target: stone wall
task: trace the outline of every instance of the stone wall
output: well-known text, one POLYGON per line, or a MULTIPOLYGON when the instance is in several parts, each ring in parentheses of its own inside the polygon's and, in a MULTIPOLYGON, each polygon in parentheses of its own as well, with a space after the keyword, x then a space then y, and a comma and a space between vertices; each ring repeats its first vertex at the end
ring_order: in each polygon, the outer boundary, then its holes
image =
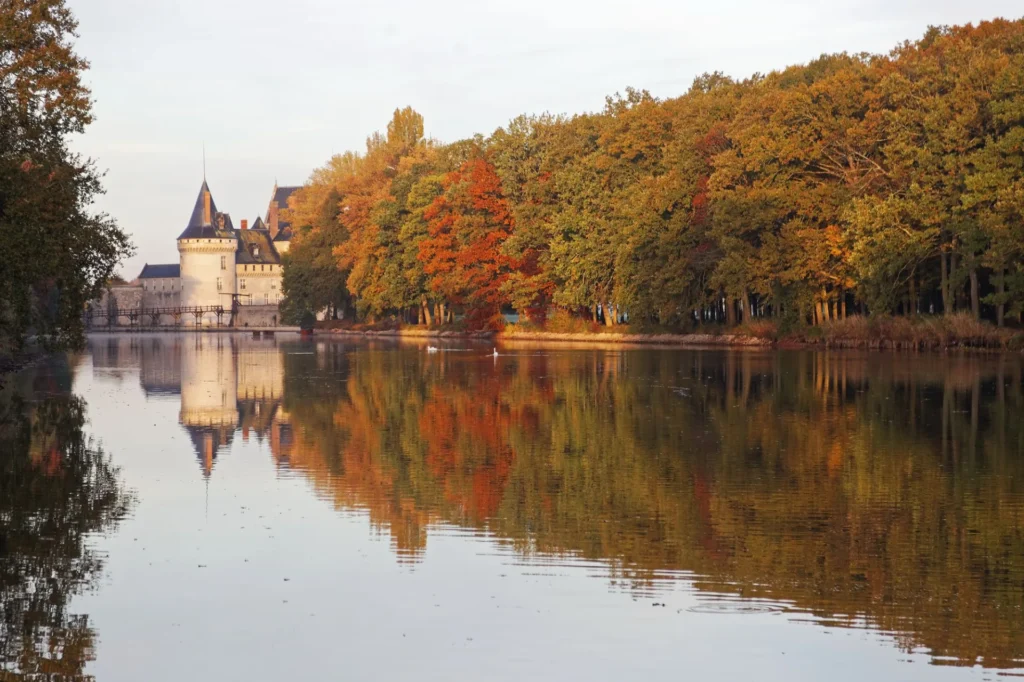
MULTIPOLYGON (((95 313, 107 313, 116 310, 120 312, 128 310, 139 310, 142 306, 144 292, 142 285, 115 285, 108 288, 98 300, 90 304, 90 309, 95 313)), ((121 316, 113 320, 113 326, 130 326, 129 317, 121 316)), ((93 326, 108 326, 107 317, 94 317, 93 326)))
POLYGON ((238 293, 248 295, 240 301, 242 305, 266 306, 267 305, 276 306, 282 298, 281 293, 282 266, 273 264, 245 264, 237 266, 236 276, 238 281, 238 293))
POLYGON ((235 328, 256 327, 270 327, 279 325, 280 313, 277 305, 254 305, 248 306, 244 305, 239 307, 235 322, 235 328))
POLYGON ((143 307, 149 309, 178 307, 180 303, 180 278, 148 278, 142 280, 143 292, 143 307))
MULTIPOLYGON (((108 327, 107 317, 98 314, 116 308, 121 312, 152 307, 175 307, 179 302, 166 299, 167 305, 156 306, 145 299, 148 295, 141 285, 112 286, 98 301, 94 301, 90 306, 93 313, 91 326, 97 329, 104 329, 108 327)), ((272 327, 280 325, 280 313, 277 304, 269 305, 239 305, 234 327, 242 329, 249 327, 272 327)), ((134 327, 153 328, 153 320, 148 314, 137 318, 134 327)), ((177 326, 189 327, 194 325, 194 318, 189 312, 180 316, 177 326)), ((176 326, 173 315, 164 314, 159 317, 158 326, 176 326)), ((113 327, 127 327, 132 326, 129 318, 123 314, 113 321, 113 327)), ((202 326, 216 326, 216 317, 210 314, 202 326)), ((227 304, 222 322, 225 326, 229 323, 230 304, 227 304)))

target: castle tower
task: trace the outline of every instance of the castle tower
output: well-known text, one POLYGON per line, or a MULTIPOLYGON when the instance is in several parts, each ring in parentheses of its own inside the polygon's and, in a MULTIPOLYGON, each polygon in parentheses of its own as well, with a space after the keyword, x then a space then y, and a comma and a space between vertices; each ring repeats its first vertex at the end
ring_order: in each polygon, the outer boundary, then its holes
MULTIPOLYGON (((178 238, 177 242, 180 258, 181 306, 222 306, 226 312, 231 310, 232 298, 229 294, 236 294, 235 257, 237 246, 237 236, 228 214, 218 212, 207 183, 204 179, 188 225, 178 238)), ((202 318, 201 324, 208 325, 216 322, 216 315, 209 313, 202 318)), ((194 324, 195 317, 187 313, 182 320, 187 324, 194 324)))

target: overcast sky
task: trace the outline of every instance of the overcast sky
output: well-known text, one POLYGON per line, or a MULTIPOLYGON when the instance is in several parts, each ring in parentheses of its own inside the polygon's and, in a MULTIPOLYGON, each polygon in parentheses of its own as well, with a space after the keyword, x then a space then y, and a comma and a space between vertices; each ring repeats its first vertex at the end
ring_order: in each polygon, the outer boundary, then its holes
POLYGON ((719 70, 736 77, 765 72, 832 52, 886 52, 902 40, 918 38, 929 25, 963 23, 1024 14, 1020 0, 726 0, 695 2, 684 0, 516 0, 345 2, 334 0, 68 0, 80 20, 78 51, 93 64, 85 79, 94 92, 96 121, 75 145, 106 171, 106 190, 97 207, 113 215, 133 237, 139 253, 122 267, 126 278, 136 277, 143 263, 178 262, 175 240, 186 224, 203 175, 202 147, 206 145, 206 174, 219 209, 230 213, 236 226, 265 212, 273 184, 301 184, 334 153, 363 148, 367 134, 384 128, 394 108, 410 104, 425 117, 427 134, 444 142, 491 131, 522 113, 572 113, 602 108, 605 95, 633 86, 667 98, 684 92, 698 73, 719 70))

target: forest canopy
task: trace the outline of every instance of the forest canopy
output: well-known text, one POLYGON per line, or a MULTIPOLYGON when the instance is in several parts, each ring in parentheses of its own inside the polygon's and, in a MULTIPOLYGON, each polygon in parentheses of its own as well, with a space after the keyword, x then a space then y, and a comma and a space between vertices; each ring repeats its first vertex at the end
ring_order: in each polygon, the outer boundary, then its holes
POLYGON ((819 324, 854 314, 947 314, 959 311, 1003 325, 1024 315, 1024 20, 995 20, 974 25, 930 28, 920 40, 901 44, 886 55, 836 53, 779 71, 739 80, 717 73, 701 75, 682 96, 661 100, 640 89, 608 97, 603 111, 567 116, 520 116, 492 134, 446 144, 424 137, 423 117, 410 108, 397 110, 385 133, 370 135, 364 152, 339 154, 315 172, 290 205, 291 221, 301 226, 285 268, 284 292, 308 310, 351 311, 370 321, 393 315, 407 322, 439 324, 463 315, 473 327, 500 326, 506 310, 535 321, 557 310, 612 325, 624 322, 684 328, 707 322, 737 323, 763 317, 790 324, 819 324))

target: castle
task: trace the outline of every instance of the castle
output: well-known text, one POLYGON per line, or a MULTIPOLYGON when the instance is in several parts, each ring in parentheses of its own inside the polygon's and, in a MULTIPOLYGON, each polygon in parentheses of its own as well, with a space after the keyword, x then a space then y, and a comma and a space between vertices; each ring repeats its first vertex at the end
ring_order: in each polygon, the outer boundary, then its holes
MULTIPOLYGON (((265 220, 258 217, 251 227, 242 219, 239 230, 235 228, 228 213, 219 212, 204 178, 187 226, 177 239, 179 262, 175 264, 146 264, 134 284, 120 289, 135 289, 135 296, 130 298, 125 290, 116 292, 117 305, 147 311, 221 306, 229 312, 237 302, 239 315, 233 318, 236 326, 277 325, 282 275, 281 255, 287 252, 292 234, 291 225, 279 215, 287 207, 288 197, 299 187, 274 187, 265 220), (135 298, 137 303, 124 306, 123 301, 135 298)), ((200 315, 186 314, 180 316, 181 324, 209 326, 218 323, 216 313, 208 312, 200 315)), ((157 318, 171 318, 170 312, 157 318)))

